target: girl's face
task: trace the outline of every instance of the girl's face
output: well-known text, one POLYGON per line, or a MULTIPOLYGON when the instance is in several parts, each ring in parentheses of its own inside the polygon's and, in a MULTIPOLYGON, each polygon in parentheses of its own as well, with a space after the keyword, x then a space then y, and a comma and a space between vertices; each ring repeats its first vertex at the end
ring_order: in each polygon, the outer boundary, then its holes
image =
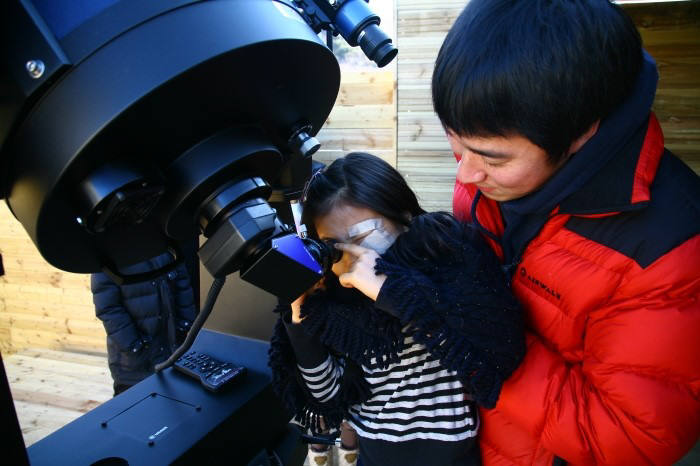
MULTIPOLYGON (((403 231, 401 227, 372 209, 345 204, 341 204, 332 209, 327 215, 319 216, 315 221, 314 225, 320 239, 325 240, 333 240, 344 243, 358 244, 375 250, 381 254, 383 250, 372 245, 381 243, 383 238, 391 242, 403 231), (373 220, 381 220, 380 231, 372 227, 373 220), (370 235, 380 238, 380 241, 366 241, 370 235), (370 222, 362 223, 369 220, 370 222)), ((341 260, 332 266, 332 271, 338 276, 348 271, 354 259, 350 254, 344 252, 341 260)))

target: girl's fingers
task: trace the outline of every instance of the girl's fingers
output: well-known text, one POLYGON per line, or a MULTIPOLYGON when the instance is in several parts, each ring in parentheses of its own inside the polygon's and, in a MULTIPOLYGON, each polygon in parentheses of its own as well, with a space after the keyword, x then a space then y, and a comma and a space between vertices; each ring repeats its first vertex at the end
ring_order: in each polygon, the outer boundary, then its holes
POLYGON ((346 288, 353 288, 354 286, 352 281, 352 277, 350 273, 342 273, 338 278, 339 281, 341 285, 342 286, 346 288))

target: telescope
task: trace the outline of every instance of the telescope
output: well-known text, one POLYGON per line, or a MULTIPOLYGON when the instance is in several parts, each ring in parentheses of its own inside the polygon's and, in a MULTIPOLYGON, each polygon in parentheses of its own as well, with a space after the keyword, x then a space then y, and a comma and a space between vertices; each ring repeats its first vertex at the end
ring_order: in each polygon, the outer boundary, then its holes
POLYGON ((2 3, 2 51, 0 67, 0 194, 46 261, 61 270, 77 273, 106 272, 121 284, 149 278, 122 274, 121 269, 167 251, 181 261, 180 242, 202 235, 205 239, 198 252, 202 264, 217 280, 239 270, 241 278, 284 300, 292 301, 319 280, 337 257, 333 247, 300 235, 296 206, 307 181, 318 164, 311 159, 320 146, 316 136, 330 113, 339 90, 340 68, 334 55, 318 33, 342 37, 352 46, 357 46, 380 67, 389 63, 398 52, 366 0, 100 0, 88 2, 68 0, 7 0, 2 3))
MULTIPOLYGON (((207 239, 199 251, 201 261, 214 278, 240 270, 242 278, 282 298, 294 299, 321 277, 323 257, 309 257, 307 245, 288 227, 292 224, 289 203, 297 200, 311 171, 311 156, 320 146, 315 137, 330 112, 338 92, 340 76, 337 60, 316 33, 340 34, 383 67, 397 51, 378 27, 379 19, 363 0, 330 1, 288 0, 155 0, 147 2, 106 0, 91 2, 88 9, 81 2, 17 1, 5 2, 2 82, 6 97, 0 124, 0 194, 48 263, 62 270, 79 273, 105 271, 121 282, 145 277, 124 277, 118 270, 168 250, 178 257, 177 243, 200 233, 207 239)), ((316 244, 312 251, 325 251, 316 244)))

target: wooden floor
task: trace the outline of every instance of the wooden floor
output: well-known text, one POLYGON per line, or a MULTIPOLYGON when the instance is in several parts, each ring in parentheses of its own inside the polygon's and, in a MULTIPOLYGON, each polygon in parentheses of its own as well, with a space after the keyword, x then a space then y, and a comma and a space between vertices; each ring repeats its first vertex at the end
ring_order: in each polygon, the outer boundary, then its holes
POLYGON ((2 356, 26 447, 31 445, 111 398, 113 393, 112 380, 108 369, 106 355, 99 355, 38 349, 28 349, 2 356))

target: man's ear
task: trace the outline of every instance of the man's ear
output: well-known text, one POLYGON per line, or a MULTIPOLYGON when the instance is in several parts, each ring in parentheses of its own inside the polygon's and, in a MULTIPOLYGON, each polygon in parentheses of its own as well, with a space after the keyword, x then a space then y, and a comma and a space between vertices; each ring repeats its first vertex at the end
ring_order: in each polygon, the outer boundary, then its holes
POLYGON ((568 154, 566 155, 571 155, 579 151, 588 140, 595 135, 599 127, 600 120, 596 120, 588 129, 585 133, 573 141, 569 148, 568 154))

